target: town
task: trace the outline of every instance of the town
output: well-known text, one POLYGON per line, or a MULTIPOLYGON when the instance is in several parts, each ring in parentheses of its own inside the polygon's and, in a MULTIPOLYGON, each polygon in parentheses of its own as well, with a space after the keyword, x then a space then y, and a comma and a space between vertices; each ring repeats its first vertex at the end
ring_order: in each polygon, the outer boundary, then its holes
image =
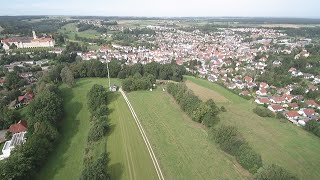
MULTIPOLYGON (((112 109, 125 103, 117 99, 111 109, 102 104, 96 105, 96 109, 91 110, 89 106, 95 104, 89 98, 90 91, 103 92, 108 85, 111 92, 123 97, 139 129, 145 142, 156 170, 153 176, 162 180, 163 176, 152 149, 154 145, 156 154, 160 152, 154 144, 156 136, 150 136, 151 145, 140 123, 138 115, 146 128, 152 126, 143 121, 148 117, 139 111, 140 106, 148 109, 148 105, 138 101, 138 95, 131 91, 143 92, 173 98, 167 102, 175 101, 185 114, 176 117, 187 117, 199 124, 190 126, 200 126, 206 130, 214 129, 215 124, 236 113, 230 110, 234 101, 218 99, 222 95, 240 99, 238 106, 246 106, 246 112, 260 121, 270 121, 280 127, 291 128, 300 133, 309 131, 308 136, 320 136, 320 104, 319 35, 315 31, 320 32, 318 26, 313 29, 285 28, 280 26, 270 27, 261 25, 252 26, 244 24, 240 25, 234 22, 242 19, 230 19, 228 23, 217 24, 209 22, 216 21, 220 23, 220 19, 169 19, 163 18, 130 20, 112 17, 104 18, 76 17, 38 17, 28 25, 27 20, 11 20, 11 24, 26 23, 20 26, 31 28, 11 30, 5 18, 0 19, 1 44, 0 57, 0 95, 1 99, 0 126, 0 137, 2 153, 0 162, 9 162, 12 155, 28 144, 29 137, 45 131, 53 135, 46 134, 49 143, 55 144, 60 131, 60 121, 65 118, 62 112, 63 108, 68 118, 80 119, 78 116, 68 114, 73 107, 65 103, 67 98, 76 107, 80 102, 69 98, 75 94, 85 92, 78 89, 81 82, 90 84, 90 88, 85 90, 88 94, 81 94, 80 100, 85 97, 87 118, 93 123, 92 128, 101 127, 98 140, 91 140, 89 135, 85 153, 90 157, 83 157, 84 167, 87 161, 92 163, 93 150, 88 147, 107 136, 107 124, 95 124, 97 119, 109 118, 107 111, 111 111, 110 118, 116 116, 112 111, 123 113, 112 109), (175 91, 186 94, 182 97, 193 99, 199 106, 193 109, 182 103, 175 91), (40 23, 48 24, 50 31, 41 29, 40 23), (47 107, 41 113, 41 107, 46 105, 46 101, 55 104, 47 107), (211 119, 208 123, 204 118, 210 114, 211 119), (212 96, 207 93, 214 91, 212 87, 217 87, 212 96), (206 108, 219 110, 207 112, 206 108), (41 119, 52 118, 45 123, 41 119), (213 97, 211 102, 206 97, 213 97), (96 86, 95 81, 102 86, 96 86), (211 88, 210 91, 202 88, 211 88), (215 97, 215 93, 221 94, 215 97), (38 30, 35 25, 39 25, 38 30), (57 101, 54 97, 59 97, 57 101), (137 114, 134 109, 138 109, 137 114), (192 113, 187 111, 192 109, 192 113)), ((237 162, 250 174, 258 173, 262 163, 258 163, 249 168, 240 160, 239 155, 223 149, 223 144, 219 144, 222 150, 235 157, 237 162)), ((156 113, 161 108, 151 103, 148 111, 156 113)), ((238 136, 242 144, 248 144, 245 139, 253 135, 238 136)), ((170 164, 162 154, 159 162, 170 164)), ((50 170, 46 169, 38 178, 44 178, 50 170)), ((105 94, 99 96, 99 103, 103 102, 105 94)), ((299 177, 303 177, 305 172, 300 172, 299 177)), ((176 175, 167 175, 175 179, 176 175)), ((310 180, 315 176, 309 175, 310 180)), ((287 168, 287 164, 280 164, 287 168)), ((154 102, 160 101, 157 97, 154 102)))

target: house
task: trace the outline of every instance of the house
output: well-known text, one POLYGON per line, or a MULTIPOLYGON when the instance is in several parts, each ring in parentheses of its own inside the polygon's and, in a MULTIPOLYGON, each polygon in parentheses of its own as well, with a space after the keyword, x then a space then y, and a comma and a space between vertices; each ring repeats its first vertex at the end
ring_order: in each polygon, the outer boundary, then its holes
POLYGON ((255 100, 256 103, 261 105, 265 104, 269 104, 270 102, 268 98, 259 98, 255 100))
POLYGON ((314 75, 307 73, 305 73, 303 74, 304 78, 305 79, 309 80, 310 79, 314 79, 314 75))
POLYGON ((28 128, 27 123, 25 120, 21 120, 17 123, 16 124, 12 124, 9 128, 9 132, 11 132, 13 134, 22 132, 26 132, 28 128))
POLYGON ((248 83, 252 83, 253 82, 253 78, 249 76, 245 76, 244 79, 245 82, 248 83))
POLYGON ((246 90, 247 91, 241 91, 243 92, 239 93, 239 95, 246 96, 251 96, 250 92, 246 90))
POLYGON ((25 95, 21 96, 18 97, 19 104, 20 103, 25 104, 29 104, 34 98, 34 94, 31 92, 27 92, 25 95))
POLYGON ((283 111, 283 107, 282 106, 278 104, 273 104, 275 105, 269 105, 268 108, 270 111, 275 112, 279 112, 283 111))
POLYGON ((26 140, 25 136, 27 132, 25 131, 26 132, 21 132, 13 134, 12 138, 11 139, 11 140, 5 142, 4 147, 3 145, 2 152, 4 154, 0 155, 0 160, 2 160, 8 158, 10 155, 12 150, 16 147, 20 145, 25 143, 26 141, 26 140))
POLYGON ((257 91, 256 92, 257 95, 263 96, 267 96, 267 90, 264 88, 262 88, 257 91))
POLYGON ((274 97, 270 99, 270 103, 271 102, 275 104, 280 104, 285 103, 285 99, 286 100, 284 97, 280 97, 276 96, 278 97, 274 97))
POLYGON ((299 105, 296 103, 288 103, 287 106, 288 108, 295 109, 295 110, 299 108, 299 105))
POLYGON ((257 86, 255 83, 251 82, 250 82, 248 83, 247 84, 247 88, 251 89, 257 86))
POLYGON ((285 113, 286 118, 291 121, 295 120, 296 121, 297 121, 300 115, 299 114, 297 111, 289 111, 285 113))
POLYGON ((294 99, 293 96, 286 94, 285 94, 281 97, 285 99, 285 101, 289 103, 294 99))
POLYGON ((232 83, 229 83, 227 86, 228 89, 235 89, 237 87, 236 84, 232 83))
POLYGON ((215 82, 219 79, 218 78, 216 75, 210 75, 208 78, 209 81, 211 82, 215 82))
POLYGON ((308 107, 315 108, 319 108, 319 104, 314 101, 316 100, 306 100, 306 102, 305 102, 308 107))
POLYGON ((307 90, 307 94, 309 91, 318 91, 318 87, 313 85, 309 85, 307 90))
POLYGON ((315 115, 315 110, 310 108, 306 109, 302 109, 299 111, 299 115, 300 113, 301 115, 306 117, 310 117, 314 115, 315 115))
POLYGON ((265 89, 269 88, 269 85, 267 83, 263 82, 260 83, 260 88, 265 88, 265 89))

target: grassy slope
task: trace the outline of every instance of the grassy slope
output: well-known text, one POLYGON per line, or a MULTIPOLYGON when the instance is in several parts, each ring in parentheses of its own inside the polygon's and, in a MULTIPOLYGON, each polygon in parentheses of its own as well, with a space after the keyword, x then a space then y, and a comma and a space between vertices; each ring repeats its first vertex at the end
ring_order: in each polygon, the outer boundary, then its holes
POLYGON ((166 93, 158 90, 152 92, 144 91, 134 92, 127 94, 141 122, 144 127, 156 154, 163 172, 166 179, 246 179, 247 172, 236 164, 233 158, 220 151, 216 146, 208 141, 206 131, 201 125, 190 120, 174 101, 173 98, 166 93))
POLYGON ((228 112, 221 114, 222 123, 236 125, 240 131, 252 146, 261 154, 264 161, 269 164, 274 163, 279 164, 300 177, 300 179, 307 179, 305 180, 318 179, 320 176, 320 155, 319 151, 320 147, 320 139, 317 137, 290 123, 282 123, 275 119, 269 118, 262 118, 253 113, 252 110, 256 105, 252 102, 244 99, 232 93, 220 86, 201 79, 196 79, 192 77, 187 77, 187 79, 197 84, 215 91, 229 99, 230 103, 218 103, 219 105, 223 105, 227 108, 228 112))
MULTIPOLYGON (((79 179, 83 164, 84 153, 87 142, 87 138, 90 127, 89 119, 90 115, 87 109, 87 103, 86 95, 94 83, 106 85, 108 81, 104 78, 89 78, 77 81, 76 87, 71 89, 67 88, 63 85, 61 88, 65 98, 65 105, 66 117, 62 123, 61 136, 61 140, 38 176, 37 179, 57 179, 61 180, 66 179, 79 179)), ((113 179, 155 179, 156 175, 149 155, 141 137, 123 98, 115 93, 109 106, 111 114, 110 115, 112 129, 109 135, 98 143, 94 149, 95 158, 105 149, 107 139, 107 149, 111 158, 110 167, 113 179)), ((112 80, 112 83, 119 84, 119 80, 112 80)))

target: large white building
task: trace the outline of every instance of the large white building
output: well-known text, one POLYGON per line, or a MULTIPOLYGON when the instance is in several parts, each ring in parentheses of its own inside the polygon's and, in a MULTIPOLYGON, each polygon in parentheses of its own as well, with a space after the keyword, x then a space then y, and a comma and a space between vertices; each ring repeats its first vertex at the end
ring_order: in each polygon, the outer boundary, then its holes
POLYGON ((11 45, 14 44, 18 47, 16 48, 28 48, 47 47, 54 47, 55 43, 54 39, 52 38, 37 38, 35 31, 32 31, 33 35, 33 37, 20 37, 5 39, 1 40, 2 45, 3 43, 3 47, 5 50, 9 50, 11 45))
POLYGON ((2 160, 9 157, 11 153, 11 152, 15 147, 25 143, 26 141, 26 140, 25 136, 27 132, 25 131, 26 132, 22 132, 13 134, 12 139, 8 141, 6 141, 3 147, 2 152, 4 154, 0 155, 0 160, 2 160))

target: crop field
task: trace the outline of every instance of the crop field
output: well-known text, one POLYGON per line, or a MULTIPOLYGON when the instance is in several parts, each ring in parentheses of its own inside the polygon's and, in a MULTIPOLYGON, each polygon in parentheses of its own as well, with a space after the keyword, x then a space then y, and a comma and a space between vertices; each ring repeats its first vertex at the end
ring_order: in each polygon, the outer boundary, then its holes
POLYGON ((165 179, 184 179, 182 180, 191 179, 247 179, 252 177, 240 165, 238 165, 234 159, 223 152, 214 144, 209 141, 206 129, 201 125, 191 120, 180 108, 173 99, 167 92, 163 92, 161 88, 152 92, 146 91, 140 91, 128 93, 127 95, 139 118, 144 128, 157 157, 164 175, 165 179))
MULTIPOLYGON (((301 179, 310 180, 315 180, 320 178, 320 156, 319 152, 320 146, 320 138, 290 123, 284 123, 274 118, 262 118, 252 112, 252 109, 256 106, 254 102, 246 100, 238 96, 218 85, 205 80, 199 79, 192 77, 186 77, 187 80, 213 91, 228 99, 230 101, 226 103, 217 102, 217 104, 225 106, 228 112, 221 113, 221 124, 235 125, 253 148, 259 153, 260 153, 264 162, 270 164, 277 164, 285 168, 296 175, 301 179)), ((212 95, 213 99, 216 100, 215 95, 212 95)), ((195 90, 195 95, 200 91, 195 90)))
MULTIPOLYGON (((87 107, 87 93, 94 84, 98 84, 107 85, 107 78, 86 78, 77 81, 76 85, 73 89, 68 88, 64 85, 61 86, 65 100, 65 106, 66 118, 62 121, 61 128, 61 139, 42 170, 38 175, 37 179, 41 179, 78 180, 81 174, 83 167, 83 159, 85 154, 85 150, 87 142, 87 138, 90 127, 90 114, 87 107)), ((109 118, 110 122, 110 131, 107 137, 94 144, 93 153, 96 159, 106 148, 110 157, 109 169, 111 172, 112 179, 127 179, 131 180, 148 179, 156 179, 156 173, 146 147, 129 110, 122 96, 118 93, 113 93, 110 97, 110 102, 108 106, 110 110, 109 118)), ((112 79, 112 84, 120 84, 120 80, 112 79)))

